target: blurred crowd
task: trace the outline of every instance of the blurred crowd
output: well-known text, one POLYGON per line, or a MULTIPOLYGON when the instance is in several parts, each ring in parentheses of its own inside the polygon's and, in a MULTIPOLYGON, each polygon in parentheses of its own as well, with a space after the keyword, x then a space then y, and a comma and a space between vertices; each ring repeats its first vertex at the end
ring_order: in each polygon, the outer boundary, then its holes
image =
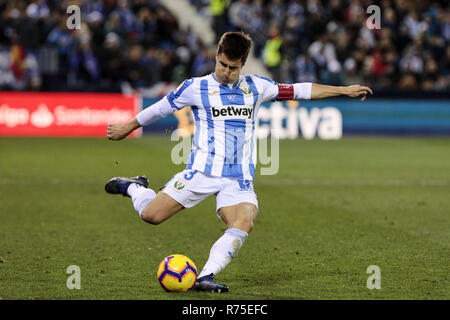
MULTIPOLYGON (((241 30, 251 35, 254 42, 253 56, 261 59, 276 81, 289 83, 296 82, 316 82, 335 85, 365 84, 377 89, 444 91, 450 89, 450 13, 447 1, 430 0, 228 0, 178 0, 191 2, 197 9, 200 16, 209 15, 217 40, 224 31, 241 30), (367 14, 367 8, 375 3, 380 9, 379 29, 367 28, 367 20, 373 12, 367 14)), ((175 16, 158 0, 0 0, 0 90, 76 91, 106 91, 121 92, 151 87, 158 83, 178 83, 188 77, 203 75, 213 71, 215 48, 206 47, 200 36, 188 29, 181 28, 175 16), (67 22, 72 13, 66 10, 71 4, 81 7, 80 28, 68 29, 67 22)))
POLYGON ((204 45, 201 39, 188 29, 182 29, 174 15, 157 0, 80 0, 76 1, 54 0, 0 0, 0 89, 7 90, 76 91, 118 92, 131 91, 150 87, 160 82, 177 83, 188 77, 199 76, 212 71, 214 67, 213 52, 204 45), (79 28, 69 29, 68 24, 77 22, 71 15, 75 12, 66 9, 73 4, 80 8, 79 28))
POLYGON ((242 30, 251 35, 254 41, 254 56, 260 58, 271 72, 274 79, 280 82, 315 82, 336 85, 366 84, 378 89, 441 91, 450 90, 450 20, 449 1, 423 0, 241 0, 235 1, 223 0, 189 0, 201 14, 211 14, 218 37, 225 30, 242 30), (375 5, 380 9, 378 18, 379 28, 370 29, 367 25, 376 27, 376 17, 370 18, 377 8, 366 11, 371 5, 375 5))

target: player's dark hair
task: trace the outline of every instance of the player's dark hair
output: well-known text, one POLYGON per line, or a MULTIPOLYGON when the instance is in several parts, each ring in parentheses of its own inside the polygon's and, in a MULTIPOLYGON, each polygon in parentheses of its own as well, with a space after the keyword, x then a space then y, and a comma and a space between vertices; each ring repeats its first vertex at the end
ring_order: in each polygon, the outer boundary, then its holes
POLYGON ((228 59, 233 60, 241 59, 242 64, 245 64, 251 48, 252 41, 250 36, 242 32, 225 32, 222 36, 219 42, 217 52, 219 54, 223 53, 228 59))

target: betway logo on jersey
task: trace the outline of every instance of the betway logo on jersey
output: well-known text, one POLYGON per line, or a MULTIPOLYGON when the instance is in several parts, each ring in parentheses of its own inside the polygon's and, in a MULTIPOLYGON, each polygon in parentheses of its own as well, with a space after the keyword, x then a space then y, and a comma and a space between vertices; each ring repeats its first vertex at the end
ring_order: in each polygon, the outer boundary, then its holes
POLYGON ((240 119, 252 119, 253 109, 253 105, 230 105, 228 106, 215 106, 211 107, 211 113, 214 120, 240 119))

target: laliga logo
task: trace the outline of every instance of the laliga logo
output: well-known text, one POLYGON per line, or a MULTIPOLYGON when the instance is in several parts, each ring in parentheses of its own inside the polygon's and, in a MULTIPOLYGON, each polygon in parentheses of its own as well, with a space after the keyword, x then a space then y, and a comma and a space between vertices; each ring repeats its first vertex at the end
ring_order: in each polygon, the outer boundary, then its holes
POLYGON ((45 104, 40 104, 37 110, 32 113, 30 121, 32 125, 39 128, 43 128, 48 127, 53 124, 53 123, 55 119, 52 113, 50 112, 45 104))

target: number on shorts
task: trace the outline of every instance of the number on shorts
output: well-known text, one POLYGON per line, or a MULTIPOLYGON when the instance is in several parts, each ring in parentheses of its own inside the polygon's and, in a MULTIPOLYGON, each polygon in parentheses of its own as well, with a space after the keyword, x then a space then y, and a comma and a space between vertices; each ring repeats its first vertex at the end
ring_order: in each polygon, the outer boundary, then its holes
POLYGON ((184 177, 187 180, 191 180, 193 177, 197 172, 197 170, 194 170, 190 172, 185 174, 184 177))
POLYGON ((238 181, 241 191, 251 191, 252 189, 252 182, 249 180, 243 179, 239 179, 238 181))

